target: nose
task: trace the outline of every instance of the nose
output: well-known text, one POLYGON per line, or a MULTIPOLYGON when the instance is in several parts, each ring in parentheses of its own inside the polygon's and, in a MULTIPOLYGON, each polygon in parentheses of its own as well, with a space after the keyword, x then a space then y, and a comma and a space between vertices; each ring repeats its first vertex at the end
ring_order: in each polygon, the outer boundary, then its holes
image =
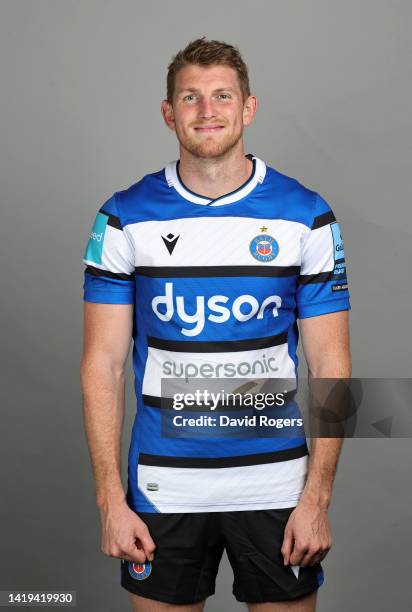
POLYGON ((206 96, 202 96, 201 98, 199 107, 200 117, 204 119, 208 119, 213 117, 215 116, 215 112, 213 102, 213 100, 206 96))

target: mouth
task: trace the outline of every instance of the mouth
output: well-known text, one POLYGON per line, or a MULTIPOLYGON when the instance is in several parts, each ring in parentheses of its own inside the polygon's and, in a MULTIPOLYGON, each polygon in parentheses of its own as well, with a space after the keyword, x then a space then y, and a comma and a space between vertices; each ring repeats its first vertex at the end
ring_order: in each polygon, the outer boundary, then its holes
POLYGON ((193 128, 197 131, 201 133, 214 133, 224 129, 224 126, 218 125, 214 126, 213 125, 209 126, 200 126, 193 128))

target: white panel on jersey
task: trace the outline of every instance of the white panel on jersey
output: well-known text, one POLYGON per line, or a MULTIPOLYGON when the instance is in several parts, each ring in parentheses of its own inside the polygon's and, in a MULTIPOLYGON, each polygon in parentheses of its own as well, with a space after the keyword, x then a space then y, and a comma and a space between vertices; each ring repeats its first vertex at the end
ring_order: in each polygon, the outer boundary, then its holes
MULTIPOLYGON (((252 379, 263 379, 272 378, 295 379, 295 365, 288 352, 288 345, 284 344, 256 350, 244 351, 209 353, 188 353, 171 351, 149 347, 143 383, 143 394, 161 397, 161 386, 162 378, 199 378, 205 380, 220 378, 225 378, 225 391, 230 391, 229 385, 226 384, 226 380, 243 378, 252 379), (227 372, 233 372, 231 376, 227 372)), ((234 381, 235 387, 240 385, 234 381)))
POLYGON ((304 246, 302 253, 302 265, 300 273, 303 275, 310 274, 315 274, 334 270, 334 250, 333 239, 330 224, 324 226, 311 231, 311 233, 304 246))
POLYGON ((107 270, 114 273, 130 274, 134 273, 134 254, 128 239, 122 230, 107 225, 105 232, 102 253, 101 265, 83 258, 84 263, 103 270, 107 270))
POLYGON ((127 225, 125 229, 135 246, 136 256, 136 266, 245 266, 262 265, 267 267, 274 266, 299 266, 301 262, 301 240, 305 238, 310 230, 304 224, 291 221, 224 216, 226 217, 211 217, 183 218, 170 220, 141 222, 127 225), (250 243, 254 238, 263 233, 273 237, 279 245, 279 254, 270 262, 260 262, 250 253, 250 243), (171 255, 162 238, 171 234, 177 239, 171 255), (266 228, 265 232, 260 231, 262 227, 266 228))
POLYGON ((177 162, 175 161, 169 163, 165 169, 165 175, 168 185, 173 188, 184 198, 195 204, 207 205, 211 202, 210 206, 218 206, 235 202, 243 198, 253 191, 257 184, 263 182, 266 174, 266 163, 258 158, 254 157, 255 163, 255 169, 254 174, 244 187, 232 193, 212 201, 212 199, 197 195, 186 189, 179 179, 176 168, 177 162))
POLYGON ((304 486, 307 469, 307 456, 295 459, 267 464, 224 468, 178 468, 138 465, 138 487, 154 506, 161 512, 205 512, 270 509, 293 507, 297 504, 304 486), (158 486, 156 491, 149 490, 154 482, 158 486))

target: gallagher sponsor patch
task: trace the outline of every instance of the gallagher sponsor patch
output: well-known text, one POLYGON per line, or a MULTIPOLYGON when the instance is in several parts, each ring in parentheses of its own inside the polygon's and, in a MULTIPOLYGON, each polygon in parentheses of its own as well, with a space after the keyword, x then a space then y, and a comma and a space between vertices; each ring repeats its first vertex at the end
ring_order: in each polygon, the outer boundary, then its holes
MULTIPOLYGON (((334 280, 345 280, 346 272, 345 257, 343 240, 342 239, 339 225, 336 221, 330 225, 333 239, 334 259, 334 280)), ((345 287, 338 285, 335 286, 343 288, 345 287)), ((331 289, 337 291, 342 289, 331 289)))
POLYGON ((345 257, 343 241, 341 235, 339 224, 335 222, 330 225, 332 233, 333 238, 334 250, 334 259, 335 261, 344 259, 345 257))

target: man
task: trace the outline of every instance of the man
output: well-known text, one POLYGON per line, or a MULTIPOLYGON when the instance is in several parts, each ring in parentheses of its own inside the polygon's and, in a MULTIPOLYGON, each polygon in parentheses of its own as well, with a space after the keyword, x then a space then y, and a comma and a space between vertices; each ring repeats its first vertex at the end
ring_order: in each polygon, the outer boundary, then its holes
POLYGON ((111 197, 98 212, 85 253, 85 345, 82 366, 85 423, 92 460, 102 527, 102 551, 121 560, 121 584, 130 592, 134 612, 173 610, 199 612, 213 589, 220 559, 225 548, 234 572, 233 595, 253 612, 314 611, 318 586, 324 581, 320 563, 332 545, 327 515, 341 439, 313 439, 309 458, 304 433, 299 427, 289 436, 191 436, 189 429, 171 434, 164 431, 166 414, 174 411, 163 405, 161 378, 240 378, 263 362, 269 377, 296 378, 297 317, 310 376, 320 378, 347 378, 350 374, 348 323, 349 301, 341 236, 332 210, 321 196, 266 165, 260 158, 244 153, 243 130, 252 123, 257 107, 256 97, 250 94, 247 68, 236 47, 203 38, 192 42, 172 59, 167 76, 167 98, 161 108, 165 124, 174 131, 179 142, 179 159, 111 197), (121 483, 120 444, 124 409, 124 368, 132 335, 137 413, 131 437, 127 497, 121 483))

